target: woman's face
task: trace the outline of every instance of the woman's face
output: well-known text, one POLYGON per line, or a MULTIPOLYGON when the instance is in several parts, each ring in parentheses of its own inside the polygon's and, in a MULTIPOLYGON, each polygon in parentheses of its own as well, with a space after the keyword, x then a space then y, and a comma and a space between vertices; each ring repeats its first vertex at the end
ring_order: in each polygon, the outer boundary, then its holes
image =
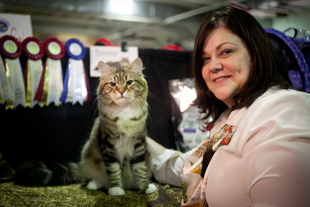
POLYGON ((205 42, 203 52, 203 59, 202 74, 203 78, 209 89, 218 99, 223 101, 227 106, 231 108, 235 104, 233 98, 240 88, 244 85, 248 78, 250 72, 250 68, 251 62, 249 53, 247 48, 245 44, 237 35, 233 33, 229 30, 223 27, 219 27, 210 33, 205 42))

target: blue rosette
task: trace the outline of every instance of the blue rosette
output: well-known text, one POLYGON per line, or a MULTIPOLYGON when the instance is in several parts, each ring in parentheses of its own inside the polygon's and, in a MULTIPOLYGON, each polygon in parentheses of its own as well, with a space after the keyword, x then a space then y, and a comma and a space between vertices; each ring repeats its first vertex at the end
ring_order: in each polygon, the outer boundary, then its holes
POLYGON ((70 39, 65 43, 65 47, 68 55, 69 57, 74 59, 79 60, 84 58, 86 54, 86 49, 84 45, 78 40, 74 38, 71 39, 70 39))
POLYGON ((82 106, 84 101, 90 101, 90 92, 89 83, 83 60, 86 54, 86 49, 82 43, 78 40, 73 38, 68 40, 65 44, 66 52, 69 57, 64 82, 64 87, 62 95, 60 100, 64 103, 67 102, 71 102, 74 104, 78 101, 82 106))

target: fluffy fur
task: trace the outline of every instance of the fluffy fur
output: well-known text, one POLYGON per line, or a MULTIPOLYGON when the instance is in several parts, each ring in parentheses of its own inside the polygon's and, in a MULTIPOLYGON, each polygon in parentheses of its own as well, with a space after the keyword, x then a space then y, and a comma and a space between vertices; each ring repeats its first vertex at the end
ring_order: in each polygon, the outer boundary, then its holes
POLYGON ((149 156, 146 147, 146 119, 148 115, 147 104, 146 100, 148 88, 147 83, 142 74, 142 61, 138 58, 127 67, 118 68, 112 67, 100 61, 98 67, 101 73, 101 77, 98 89, 98 107, 99 115, 96 119, 91 132, 90 137, 84 146, 81 155, 81 161, 77 164, 71 163, 62 165, 58 164, 47 164, 43 162, 31 161, 24 163, 17 172, 16 179, 17 183, 25 185, 57 185, 88 181, 87 189, 96 190, 102 188, 107 189, 110 195, 118 196, 126 194, 124 189, 136 189, 148 194, 157 191, 156 186, 149 181, 151 176, 149 156))

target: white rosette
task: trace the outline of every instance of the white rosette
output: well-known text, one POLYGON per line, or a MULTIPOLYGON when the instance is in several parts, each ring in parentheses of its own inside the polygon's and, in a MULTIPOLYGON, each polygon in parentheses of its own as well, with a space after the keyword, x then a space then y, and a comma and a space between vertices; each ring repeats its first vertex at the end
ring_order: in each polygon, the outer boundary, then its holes
POLYGON ((24 86, 23 73, 19 57, 21 55, 22 51, 21 45, 15 37, 8 35, 6 35, 0 38, 0 50, 2 54, 5 58, 4 61, 5 71, 9 85, 7 83, 5 78, 3 74, 3 68, 1 71, 2 76, 1 81, 1 86, 4 85, 4 90, 6 93, 6 109, 15 109, 19 104, 26 108, 25 88, 24 86), (11 92, 10 91, 9 87, 11 87, 11 92), (4 81, 2 84, 2 79, 4 81), (9 96, 10 92, 12 96, 10 94, 9 96))

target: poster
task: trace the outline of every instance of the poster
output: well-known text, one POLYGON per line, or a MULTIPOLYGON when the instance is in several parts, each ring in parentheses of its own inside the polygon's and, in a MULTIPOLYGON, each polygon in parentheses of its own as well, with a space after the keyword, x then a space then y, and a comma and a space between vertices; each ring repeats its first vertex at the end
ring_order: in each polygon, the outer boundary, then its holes
POLYGON ((100 72, 98 68, 98 61, 102 61, 111 66, 126 66, 137 58, 138 58, 138 47, 128 47, 128 51, 122 51, 122 48, 119 46, 91 46, 90 49, 90 76, 93 77, 99 77, 101 76, 100 72))
POLYGON ((14 37, 19 41, 22 42, 25 38, 34 36, 33 35, 32 31, 32 27, 30 15, 21 15, 4 13, 0 13, 0 37, 4 36, 5 35, 10 35, 14 37))

